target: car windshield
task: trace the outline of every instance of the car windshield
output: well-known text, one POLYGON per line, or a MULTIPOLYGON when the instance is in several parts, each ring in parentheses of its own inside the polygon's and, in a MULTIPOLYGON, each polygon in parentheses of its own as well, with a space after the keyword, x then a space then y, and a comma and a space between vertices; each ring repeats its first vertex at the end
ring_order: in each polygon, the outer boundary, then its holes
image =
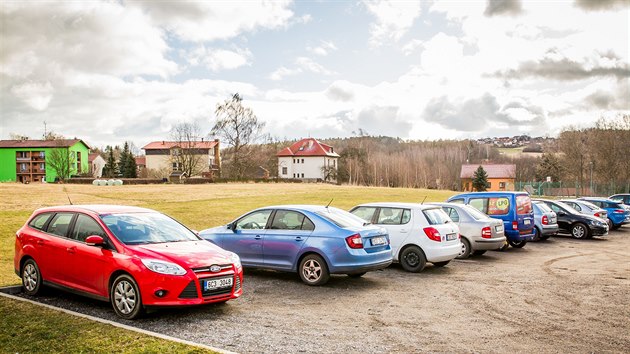
POLYGON ((182 225, 168 216, 158 213, 131 213, 127 214, 110 214, 100 215, 101 220, 103 221, 119 241, 127 245, 149 244, 170 242, 197 241, 199 237, 182 225))
POLYGON ((350 213, 340 209, 331 207, 329 207, 325 210, 317 211, 316 214, 325 219, 342 228, 355 227, 361 227, 368 223, 364 220, 350 213))
POLYGON ((490 217, 475 208, 469 205, 463 205, 462 207, 465 209, 468 214, 476 220, 484 220, 489 218, 490 217))
POLYGON ((423 210, 423 213, 425 216, 430 225, 438 225, 445 224, 451 221, 450 220, 450 219, 446 213, 442 209, 438 207, 439 208, 435 208, 427 209, 423 210))

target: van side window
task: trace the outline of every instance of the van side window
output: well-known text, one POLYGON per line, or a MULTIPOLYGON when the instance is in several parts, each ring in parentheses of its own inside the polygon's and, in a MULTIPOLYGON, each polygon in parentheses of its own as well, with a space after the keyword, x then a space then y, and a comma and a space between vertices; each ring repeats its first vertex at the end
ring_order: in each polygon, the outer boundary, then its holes
POLYGON ((470 199, 469 204, 470 205, 481 212, 485 214, 487 214, 488 208, 488 199, 486 198, 473 198, 475 199, 470 199))
POLYGON ((449 202, 451 203, 462 204, 466 204, 464 202, 464 199, 454 199, 449 202))

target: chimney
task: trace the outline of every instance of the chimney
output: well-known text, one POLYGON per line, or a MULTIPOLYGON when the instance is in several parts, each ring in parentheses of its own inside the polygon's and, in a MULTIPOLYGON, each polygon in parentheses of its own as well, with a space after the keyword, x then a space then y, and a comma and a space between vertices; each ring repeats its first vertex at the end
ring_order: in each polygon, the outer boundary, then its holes
POLYGON ((202 144, 204 142, 204 138, 202 136, 201 140, 202 144))

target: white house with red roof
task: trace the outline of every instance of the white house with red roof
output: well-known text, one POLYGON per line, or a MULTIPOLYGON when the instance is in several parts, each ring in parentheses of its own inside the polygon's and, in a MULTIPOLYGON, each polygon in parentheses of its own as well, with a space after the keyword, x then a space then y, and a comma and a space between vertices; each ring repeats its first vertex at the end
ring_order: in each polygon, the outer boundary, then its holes
POLYGON ((93 177, 98 178, 102 177, 102 171, 106 163, 105 159, 104 159, 97 153, 90 153, 88 156, 89 168, 91 173, 93 177))
POLYGON ((277 153, 278 161, 278 174, 280 178, 292 178, 306 180, 321 180, 334 182, 338 165, 338 160, 339 156, 334 150, 332 146, 320 142, 313 138, 305 138, 283 149, 277 153))
POLYGON ((181 167, 178 158, 182 153, 182 149, 200 157, 198 169, 202 175, 210 175, 219 176, 221 163, 220 154, 220 146, 218 138, 212 141, 202 141, 183 142, 169 141, 154 141, 141 148, 145 151, 145 165, 147 170, 160 171, 164 171, 170 173, 180 171, 181 167))

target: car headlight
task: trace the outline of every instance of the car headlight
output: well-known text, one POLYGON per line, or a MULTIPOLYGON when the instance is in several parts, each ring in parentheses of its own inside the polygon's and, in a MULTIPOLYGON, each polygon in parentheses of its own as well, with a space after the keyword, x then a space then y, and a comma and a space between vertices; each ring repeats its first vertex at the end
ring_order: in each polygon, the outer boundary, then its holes
POLYGON ((237 254, 233 253, 231 253, 231 255, 229 257, 230 261, 234 264, 237 269, 243 268, 241 263, 240 258, 237 254))
POLYGON ((150 270, 157 273, 171 275, 186 275, 186 270, 177 264, 165 261, 149 259, 141 259, 142 263, 150 270))

